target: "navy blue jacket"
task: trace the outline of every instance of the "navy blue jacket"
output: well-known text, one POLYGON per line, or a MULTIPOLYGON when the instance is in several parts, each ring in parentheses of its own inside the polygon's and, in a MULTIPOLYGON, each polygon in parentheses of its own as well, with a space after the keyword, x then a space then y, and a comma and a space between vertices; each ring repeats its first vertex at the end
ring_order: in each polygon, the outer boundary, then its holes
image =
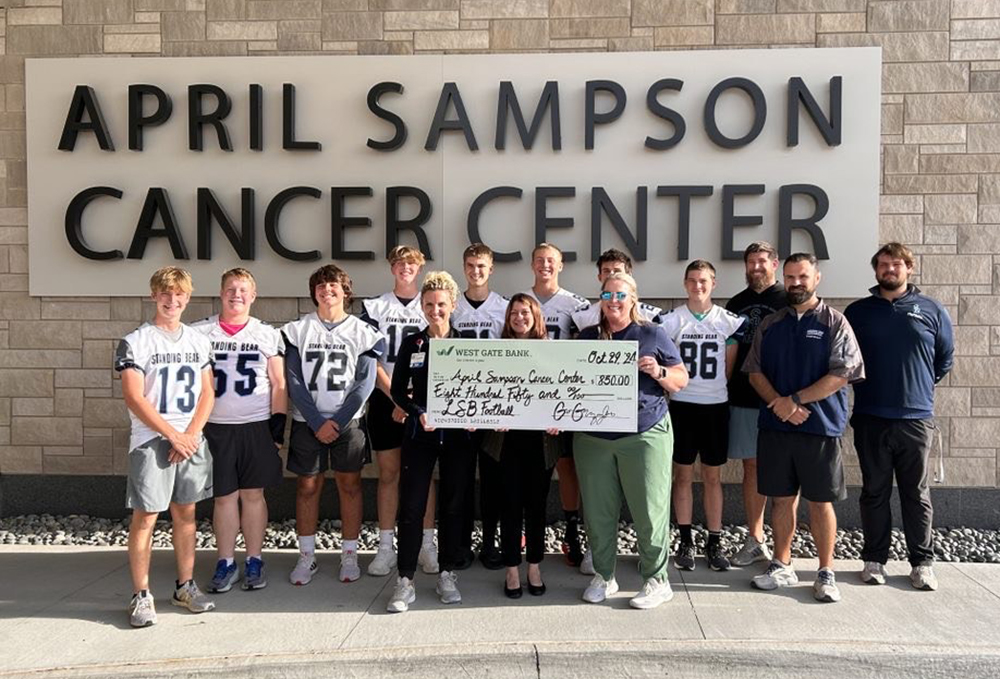
MULTIPOLYGON (((764 318, 759 327, 748 356, 742 368, 746 373, 762 373, 780 396, 788 396, 810 386, 828 374, 844 378, 850 383, 865 380, 865 366, 851 327, 842 314, 821 301, 817 306, 809 310, 799 319, 794 308, 786 307, 764 318)), ((783 422, 765 405, 761 406, 758 424, 761 429, 796 432, 832 437, 841 437, 847 422, 847 390, 845 386, 823 400, 804 404, 810 411, 810 417, 800 425, 783 422)))
POLYGON ((845 314, 854 330, 864 358, 868 380, 855 386, 854 412, 890 419, 921 419, 933 417, 934 387, 951 369, 953 363, 954 343, 952 324, 947 313, 939 302, 920 293, 919 289, 911 284, 902 296, 891 302, 880 296, 878 286, 871 288, 872 296, 856 301, 847 307, 845 314))

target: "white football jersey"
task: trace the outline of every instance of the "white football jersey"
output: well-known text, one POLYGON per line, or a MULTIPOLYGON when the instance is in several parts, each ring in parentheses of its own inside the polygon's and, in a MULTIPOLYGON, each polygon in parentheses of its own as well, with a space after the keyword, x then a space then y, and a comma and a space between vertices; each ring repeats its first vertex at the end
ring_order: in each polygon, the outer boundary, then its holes
POLYGON ((506 311, 509 301, 506 297, 491 291, 486 299, 476 308, 472 306, 464 294, 460 295, 455 311, 451 315, 450 325, 464 338, 479 339, 500 339, 504 324, 506 311))
POLYGON ((587 299, 561 288, 547 302, 542 303, 531 289, 524 292, 539 301, 547 332, 550 339, 571 339, 574 331, 573 315, 588 308, 590 304, 587 299))
POLYGON ((388 342, 387 351, 379 359, 379 363, 391 378, 396 357, 403 340, 408 336, 418 332, 427 326, 427 322, 422 311, 419 293, 408 305, 402 305, 396 295, 391 291, 378 297, 364 300, 362 319, 384 334, 388 342))
MULTIPOLYGON (((342 322, 331 330, 327 329, 316 313, 312 312, 295 321, 286 324, 282 330, 287 342, 298 350, 301 374, 318 410, 324 417, 330 418, 337 412, 347 393, 354 385, 358 361, 361 355, 374 350, 381 356, 385 340, 383 335, 369 324, 352 315, 348 315, 342 322)), ((290 401, 290 413, 293 419, 304 423, 305 419, 290 401)), ((361 416, 363 408, 355 414, 355 419, 361 416)))
POLYGON ((215 404, 208 422, 223 424, 240 424, 268 420, 271 414, 271 388, 268 372, 268 359, 284 354, 284 345, 280 332, 271 326, 251 317, 246 325, 232 337, 219 326, 219 316, 215 315, 192 324, 193 328, 201 332, 210 340, 213 353, 213 372, 215 379, 215 404))
MULTIPOLYGON (((181 325, 179 338, 175 341, 164 331, 147 322, 119 341, 114 364, 115 370, 138 369, 144 376, 143 396, 174 429, 183 432, 190 423, 202 391, 202 371, 212 365, 211 346, 207 337, 186 325, 181 325)), ((130 411, 131 427, 130 451, 160 435, 130 411)))
POLYGON ((727 340, 739 337, 746 319, 715 304, 702 320, 698 320, 687 306, 683 305, 662 316, 662 324, 668 335, 677 346, 682 360, 688 369, 689 381, 685 388, 670 397, 674 400, 700 404, 714 404, 727 402, 728 398, 726 370, 726 350, 727 340))
MULTIPOLYGON (((589 307, 573 314, 572 319, 577 331, 583 330, 585 328, 599 324, 600 302, 598 302, 591 303, 589 307)), ((644 320, 657 324, 661 322, 662 309, 656 306, 647 304, 643 302, 639 302, 639 314, 644 320)))

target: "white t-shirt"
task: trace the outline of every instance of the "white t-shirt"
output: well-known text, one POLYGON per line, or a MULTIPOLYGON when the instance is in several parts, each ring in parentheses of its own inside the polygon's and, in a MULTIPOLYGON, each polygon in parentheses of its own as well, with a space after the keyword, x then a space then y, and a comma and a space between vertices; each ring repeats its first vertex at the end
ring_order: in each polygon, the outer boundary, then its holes
MULTIPOLYGON (((318 411, 327 419, 336 413, 355 381, 358 361, 360 356, 375 349, 378 344, 384 341, 384 336, 370 325, 351 314, 329 331, 316 313, 313 312, 287 324, 281 329, 289 345, 296 347, 299 356, 301 373, 318 411)), ((290 414, 294 420, 304 423, 305 419, 291 401, 290 414)), ((363 408, 355 414, 355 419, 361 416, 363 408)))
MULTIPOLYGON (((573 314, 573 322, 578 332, 587 327, 593 326, 598 324, 600 319, 600 302, 598 301, 593 303, 587 308, 573 314)), ((658 324, 661 322, 662 309, 656 306, 647 304, 640 301, 638 307, 640 316, 647 321, 658 324)))
POLYGON ((213 371, 215 379, 215 403, 208 422, 220 424, 241 424, 268 420, 271 414, 271 387, 268 372, 268 362, 271 357, 284 355, 284 345, 280 331, 252 316, 240 331, 231 336, 220 327, 218 314, 192 324, 193 328, 204 334, 210 340, 213 353, 213 371))
POLYGON ((726 370, 726 347, 728 339, 736 337, 742 332, 746 319, 730 312, 715 304, 700 321, 685 304, 663 316, 662 325, 677 346, 682 360, 688 369, 689 381, 685 388, 670 397, 674 400, 700 404, 727 403, 728 397, 726 370))
POLYGON ((549 338, 567 340, 572 338, 574 331, 573 315, 589 307, 590 303, 585 298, 561 288, 555 294, 546 301, 542 303, 531 289, 524 292, 539 301, 549 338))
MULTIPOLYGON (((127 335, 118 344, 114 367, 119 372, 129 369, 139 370, 144 376, 143 396, 174 429, 182 433, 190 423, 202 391, 202 371, 212 365, 211 346, 207 337, 182 323, 177 340, 153 324, 146 323, 127 335)), ((160 436, 130 411, 131 427, 130 450, 160 436)))
POLYGON ((504 325, 506 312, 509 301, 506 297, 491 291, 486 299, 477 307, 473 307, 464 294, 460 294, 455 310, 451 316, 450 325, 464 338, 487 339, 496 339, 500 338, 504 325))
POLYGON ((384 334, 387 339, 387 352, 379 358, 379 363, 391 378, 396 357, 403 340, 408 336, 418 332, 427 326, 427 322, 422 311, 419 293, 409 304, 403 305, 392 291, 377 297, 364 300, 362 319, 384 334))

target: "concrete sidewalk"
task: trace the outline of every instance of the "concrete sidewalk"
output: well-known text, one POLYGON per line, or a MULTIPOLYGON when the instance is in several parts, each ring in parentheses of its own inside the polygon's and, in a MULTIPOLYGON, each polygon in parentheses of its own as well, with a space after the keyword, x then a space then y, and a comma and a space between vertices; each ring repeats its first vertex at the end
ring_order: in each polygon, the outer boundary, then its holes
MULTIPOLYGON (((265 677, 386 676, 682 676, 937 677, 1000 677, 1000 565, 938 564, 941 590, 932 594, 911 589, 905 563, 890 563, 890 583, 881 587, 865 586, 857 580, 858 562, 837 563, 844 600, 838 604, 817 604, 810 595, 816 561, 797 560, 801 585, 769 594, 750 589, 749 578, 759 567, 714 574, 699 560, 698 571, 682 574, 671 569, 675 599, 653 611, 632 611, 627 600, 641 585, 634 558, 620 558, 618 576, 622 591, 603 605, 584 604, 579 597, 588 580, 553 555, 542 565, 548 594, 511 601, 502 595, 503 574, 475 566, 459 575, 463 604, 444 607, 434 594, 435 576, 417 575, 417 601, 405 615, 384 613, 394 579, 365 577, 353 584, 337 583, 338 554, 320 553, 320 571, 309 587, 297 588, 286 581, 297 555, 286 551, 265 554, 271 585, 259 592, 232 591, 215 597, 217 610, 197 616, 169 605, 173 574, 172 553, 155 551, 151 581, 158 605, 159 625, 143 630, 130 629, 125 609, 131 592, 124 549, 1 547, 0 560, 0 676, 261 676, 265 677)), ((214 568, 214 552, 199 552, 197 574, 203 586, 214 568)))

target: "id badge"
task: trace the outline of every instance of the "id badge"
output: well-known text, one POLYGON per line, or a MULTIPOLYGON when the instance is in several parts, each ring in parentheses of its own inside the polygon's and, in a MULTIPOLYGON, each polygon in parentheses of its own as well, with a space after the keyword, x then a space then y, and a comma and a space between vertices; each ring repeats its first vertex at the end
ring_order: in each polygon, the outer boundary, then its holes
POLYGON ((426 354, 425 352, 416 352, 411 355, 410 364, 410 368, 420 368, 424 367, 425 362, 426 354))

